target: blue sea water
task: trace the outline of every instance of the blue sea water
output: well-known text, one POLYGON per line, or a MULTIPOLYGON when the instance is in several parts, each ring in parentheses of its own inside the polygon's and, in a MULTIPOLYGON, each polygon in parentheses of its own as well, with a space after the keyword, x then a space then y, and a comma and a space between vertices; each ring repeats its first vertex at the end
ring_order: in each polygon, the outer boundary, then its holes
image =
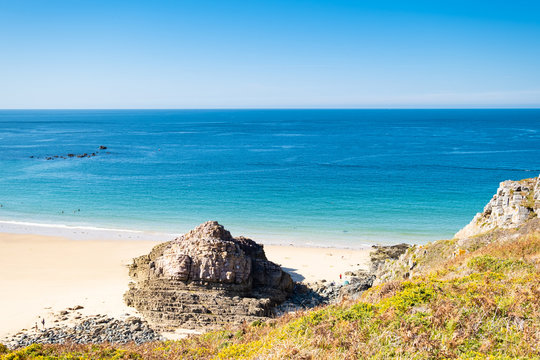
POLYGON ((472 219, 492 196, 501 181, 537 176, 540 172, 540 110, 517 110, 98 110, 78 111, 66 110, 0 110, 0 221, 128 229, 166 233, 182 233, 207 220, 218 220, 235 235, 247 235, 259 241, 330 246, 358 246, 371 243, 391 243, 401 241, 420 243, 451 236, 472 219), (99 145, 108 146, 94 157, 45 160, 47 156, 97 152, 99 145))

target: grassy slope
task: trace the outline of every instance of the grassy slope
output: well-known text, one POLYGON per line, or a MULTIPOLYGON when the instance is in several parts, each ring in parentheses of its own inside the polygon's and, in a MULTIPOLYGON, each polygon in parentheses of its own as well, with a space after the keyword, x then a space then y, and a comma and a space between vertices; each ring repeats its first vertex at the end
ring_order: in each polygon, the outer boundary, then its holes
MULTIPOLYGON (((270 358, 274 359, 307 359, 388 358, 423 359, 434 358, 491 359, 540 358, 540 232, 536 225, 518 236, 457 252, 446 260, 432 256, 424 260, 421 271, 409 280, 393 280, 377 286, 364 293, 361 302, 322 307, 314 310, 287 316, 264 323, 256 323, 228 331, 213 332, 180 341, 115 346, 105 345, 35 345, 12 352, 0 349, 0 359, 77 359, 81 358, 110 359, 181 359, 185 358, 206 359, 270 358)), ((441 247, 441 242, 422 247, 426 249, 441 247)))

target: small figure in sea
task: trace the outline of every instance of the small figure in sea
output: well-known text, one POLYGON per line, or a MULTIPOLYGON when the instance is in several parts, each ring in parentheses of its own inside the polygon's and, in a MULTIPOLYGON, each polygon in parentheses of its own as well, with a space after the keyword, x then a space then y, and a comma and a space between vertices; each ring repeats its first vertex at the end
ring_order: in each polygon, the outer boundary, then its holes
POLYGON ((342 274, 339 274, 340 281, 342 278, 342 274))
POLYGON ((35 323, 35 329, 37 332, 38 329, 38 325, 36 321, 35 323))
POLYGON ((43 317, 41 323, 42 323, 44 330, 45 328, 45 320, 43 317))

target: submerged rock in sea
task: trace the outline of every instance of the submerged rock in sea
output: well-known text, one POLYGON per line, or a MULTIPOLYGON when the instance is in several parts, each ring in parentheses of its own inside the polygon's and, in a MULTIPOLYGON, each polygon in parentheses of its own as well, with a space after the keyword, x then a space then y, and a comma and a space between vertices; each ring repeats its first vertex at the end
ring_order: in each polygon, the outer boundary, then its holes
POLYGON ((136 308, 152 325, 160 330, 170 330, 176 328, 207 328, 218 327, 228 323, 240 323, 244 321, 251 321, 271 315, 272 307, 284 301, 293 289, 293 282, 290 276, 277 265, 266 258, 263 247, 252 240, 241 237, 235 238, 217 222, 211 221, 201 225, 175 240, 157 245, 149 254, 134 259, 129 269, 130 276, 134 281, 124 296, 126 303, 136 308))
MULTIPOLYGON (((59 155, 47 156, 43 158, 46 160, 65 159, 74 158, 89 158, 94 157, 98 155, 99 151, 96 152, 79 154, 69 153, 66 155, 59 155)), ((103 145, 99 147, 99 150, 105 150, 108 148, 107 147, 103 145)), ((33 158, 39 159, 39 157, 33 155, 28 157, 33 158)), ((110 151, 105 153, 110 154, 110 151)))
POLYGON ((502 181, 496 193, 485 207, 483 212, 477 214, 469 224, 455 234, 455 238, 462 239, 481 234, 496 228, 506 229, 518 227, 533 217, 540 215, 540 177, 536 177, 517 181, 502 181))

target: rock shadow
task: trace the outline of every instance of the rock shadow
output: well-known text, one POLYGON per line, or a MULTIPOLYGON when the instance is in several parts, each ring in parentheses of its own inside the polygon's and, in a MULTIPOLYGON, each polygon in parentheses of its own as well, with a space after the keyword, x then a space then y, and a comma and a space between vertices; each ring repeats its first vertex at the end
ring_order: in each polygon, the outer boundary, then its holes
POLYGON ((282 270, 288 273, 291 277, 293 281, 297 282, 301 282, 306 279, 305 278, 304 276, 298 273, 297 274, 298 269, 283 267, 282 266, 282 270))

